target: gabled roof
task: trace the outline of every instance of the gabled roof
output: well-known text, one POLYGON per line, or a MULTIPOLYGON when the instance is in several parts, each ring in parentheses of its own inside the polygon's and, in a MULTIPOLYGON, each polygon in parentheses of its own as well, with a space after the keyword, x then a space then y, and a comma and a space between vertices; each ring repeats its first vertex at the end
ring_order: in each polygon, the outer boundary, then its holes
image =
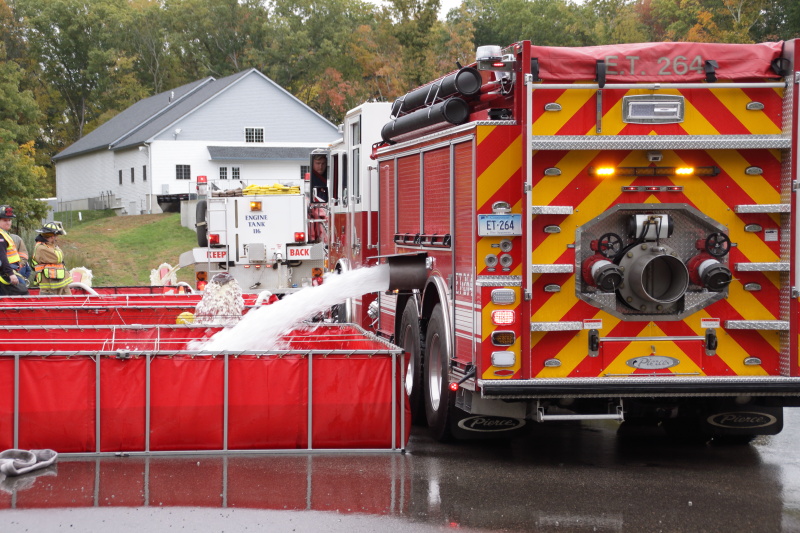
POLYGON ((123 138, 128 137, 147 123, 157 121, 160 116, 177 109, 189 110, 191 102, 189 97, 202 87, 213 81, 211 76, 156 95, 139 101, 112 118, 53 157, 53 161, 68 157, 102 149, 109 149, 114 141, 123 138))
MULTIPOLYGON (((182 118, 203 105, 249 74, 255 73, 276 86, 292 98, 294 97, 256 69, 249 69, 218 80, 212 77, 202 79, 139 101, 68 147, 52 158, 55 161, 99 150, 112 150, 140 145, 146 142, 182 118)), ((312 110, 314 114, 327 122, 322 116, 312 110)))

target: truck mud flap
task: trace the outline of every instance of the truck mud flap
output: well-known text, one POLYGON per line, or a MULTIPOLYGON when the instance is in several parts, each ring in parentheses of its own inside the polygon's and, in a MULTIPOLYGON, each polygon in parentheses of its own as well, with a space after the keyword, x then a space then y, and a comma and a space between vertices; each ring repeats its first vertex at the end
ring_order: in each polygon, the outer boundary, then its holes
POLYGON ((698 421, 702 432, 709 436, 736 436, 759 435, 776 435, 783 429, 783 408, 779 406, 740 405, 729 405, 710 406, 702 412, 698 421))
POLYGON ((453 408, 450 417, 450 430, 453 437, 457 440, 472 440, 505 439, 520 437, 527 433, 529 425, 525 419, 514 418, 486 415, 474 415, 457 408, 453 408))

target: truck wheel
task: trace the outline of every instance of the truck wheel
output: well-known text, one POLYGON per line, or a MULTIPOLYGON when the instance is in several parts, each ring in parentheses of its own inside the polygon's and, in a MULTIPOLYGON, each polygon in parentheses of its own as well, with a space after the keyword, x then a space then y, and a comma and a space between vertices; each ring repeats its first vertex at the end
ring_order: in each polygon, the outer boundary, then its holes
POLYGON ((449 423, 449 418, 454 406, 455 395, 449 389, 449 362, 450 356, 446 348, 446 333, 444 325, 444 316, 441 304, 437 304, 434 308, 428 324, 425 345, 426 364, 425 381, 425 405, 427 422, 434 438, 440 441, 446 441, 452 438, 449 423))
POLYGON ((664 420, 661 424, 669 439, 677 443, 687 445, 702 445, 709 441, 711 437, 705 434, 701 429, 699 419, 695 417, 685 417, 681 418, 664 420))
POLYGON ((714 436, 712 439, 712 445, 723 446, 739 446, 748 445, 758 436, 754 434, 741 434, 739 435, 724 435, 714 436))
POLYGON ((207 204, 206 200, 199 200, 196 205, 196 220, 195 224, 197 232, 197 242, 199 247, 208 247, 208 229, 206 220, 207 204))
POLYGON ((410 299, 406 304, 402 316, 398 339, 399 344, 409 355, 405 378, 405 389, 409 399, 412 423, 421 424, 425 414, 423 407, 423 376, 422 371, 423 359, 422 348, 424 339, 422 337, 417 306, 414 300, 410 299))

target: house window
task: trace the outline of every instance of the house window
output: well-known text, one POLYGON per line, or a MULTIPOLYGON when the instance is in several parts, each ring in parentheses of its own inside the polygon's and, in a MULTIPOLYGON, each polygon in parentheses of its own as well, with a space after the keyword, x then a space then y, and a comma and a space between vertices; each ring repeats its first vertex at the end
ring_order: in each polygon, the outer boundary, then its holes
POLYGON ((305 178, 306 174, 310 174, 311 170, 309 165, 302 165, 300 171, 301 176, 300 177, 303 181, 305 178))
POLYGON ((123 171, 121 170, 119 170, 119 185, 122 185, 123 183, 123 171))
POLYGON ((264 142, 264 128, 245 128, 245 142, 262 143, 264 142))
POLYGON ((191 174, 190 165, 176 165, 176 179, 181 180, 191 180, 191 174))
POLYGON ((232 167, 232 179, 237 180, 241 179, 240 178, 240 167, 232 167))
POLYGON ((143 181, 147 182, 147 166, 145 165, 143 165, 142 169, 143 181))
POLYGON ((130 170, 131 183, 134 183, 135 181, 134 169, 132 166, 130 170))
POLYGON ((223 180, 227 180, 228 178, 228 172, 227 174, 228 168, 226 167, 220 167, 219 172, 219 179, 223 180))

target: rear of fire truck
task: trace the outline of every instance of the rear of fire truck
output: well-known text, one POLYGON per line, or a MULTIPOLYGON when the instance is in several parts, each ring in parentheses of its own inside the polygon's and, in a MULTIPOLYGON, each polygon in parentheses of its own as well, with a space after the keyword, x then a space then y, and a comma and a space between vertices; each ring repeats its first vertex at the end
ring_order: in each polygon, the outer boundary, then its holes
POLYGON ((180 256, 180 266, 193 265, 199 291, 218 273, 227 272, 236 279, 244 293, 260 293, 266 290, 277 296, 297 291, 303 287, 322 283, 325 249, 321 238, 309 243, 309 197, 303 186, 295 184, 263 183, 255 182, 237 189, 223 189, 219 186, 207 196, 198 201, 196 212, 198 247, 184 253, 180 256))
MULTIPOLYGON (((797 193, 798 41, 746 44, 650 43, 571 48, 536 46, 526 41, 507 47, 482 47, 472 68, 479 73, 479 90, 457 95, 463 114, 442 127, 396 115, 383 131, 386 144, 375 152, 381 169, 380 255, 425 254, 429 282, 418 291, 381 296, 381 326, 412 354, 406 381, 413 405, 441 439, 468 428, 478 432, 518 428, 527 421, 609 419, 662 425, 670 433, 743 441, 782 430, 782 407, 800 405, 798 342, 797 193)), ((447 115, 447 98, 429 106, 427 115, 447 115)))

